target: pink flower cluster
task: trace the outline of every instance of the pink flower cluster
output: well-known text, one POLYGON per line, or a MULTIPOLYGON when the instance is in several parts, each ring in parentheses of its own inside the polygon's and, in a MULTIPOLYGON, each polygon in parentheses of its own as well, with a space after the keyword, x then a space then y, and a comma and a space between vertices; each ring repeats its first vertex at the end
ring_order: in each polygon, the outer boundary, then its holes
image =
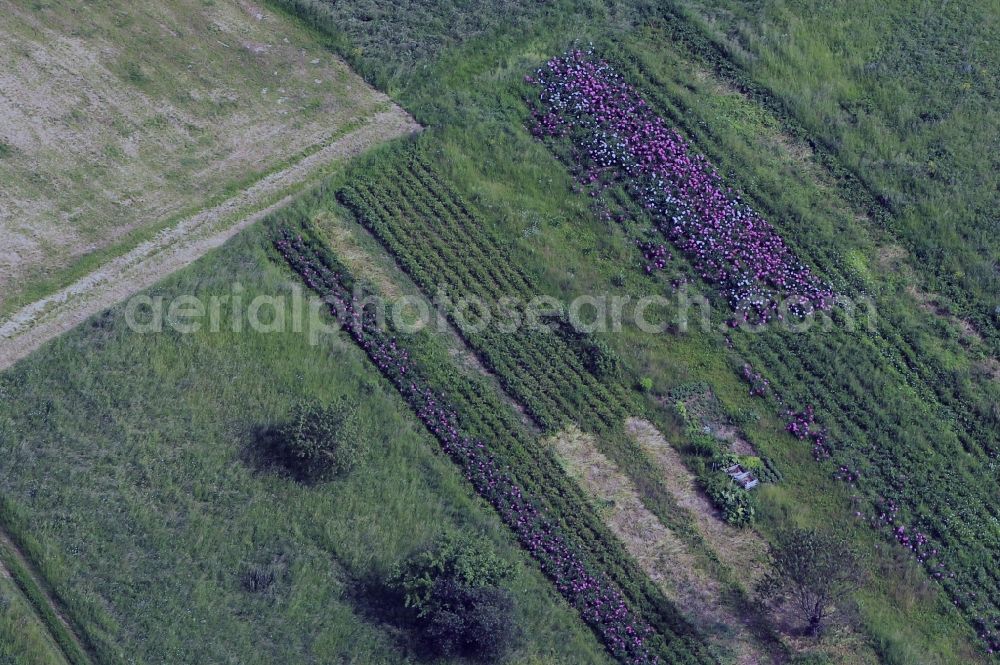
POLYGON ((814 409, 810 404, 801 412, 787 412, 790 419, 786 426, 787 431, 800 440, 807 440, 812 442, 814 458, 819 461, 829 458, 831 453, 827 443, 827 434, 826 429, 819 425, 815 418, 814 409))
POLYGON ((834 478, 848 483, 852 485, 856 484, 860 478, 860 472, 851 468, 846 465, 840 465, 833 475, 834 478))
POLYGON ((755 396, 762 397, 766 395, 770 385, 768 379, 764 378, 759 372, 755 371, 750 364, 744 364, 742 371, 742 376, 750 384, 750 396, 755 396))
POLYGON ((944 561, 929 561, 939 556, 939 549, 930 541, 930 536, 919 529, 909 528, 898 521, 899 505, 892 499, 885 499, 878 502, 878 514, 871 517, 871 526, 876 529, 885 528, 890 530, 894 539, 901 545, 911 551, 916 560, 925 565, 932 576, 937 579, 942 579, 946 577, 954 578, 956 573, 949 573, 945 568, 944 561))
POLYGON ((283 257, 308 285, 322 295, 336 317, 382 372, 394 384, 452 459, 457 463, 477 492, 493 505, 503 520, 515 533, 522 544, 539 562, 541 568, 555 583, 559 590, 593 628, 616 658, 623 663, 645 665, 659 662, 644 643, 654 630, 632 615, 622 594, 614 584, 600 575, 592 573, 576 548, 567 541, 556 522, 545 515, 524 493, 482 442, 466 436, 460 430, 458 413, 449 404, 445 396, 434 392, 420 380, 407 350, 378 326, 374 314, 359 308, 350 291, 349 277, 329 268, 302 238, 284 230, 274 244, 283 257))
POLYGON ((664 244, 650 241, 637 241, 637 244, 646 262, 645 269, 647 274, 664 269, 671 256, 667 248, 664 244))
POLYGON ((701 278, 719 285, 736 313, 733 326, 743 321, 762 323, 783 317, 778 301, 788 297, 788 313, 798 317, 830 307, 835 293, 799 261, 771 224, 740 200, 739 195, 725 185, 712 165, 659 117, 613 67, 590 51, 574 50, 548 61, 529 81, 541 88, 534 130, 539 137, 567 137, 575 149, 577 166, 584 170, 583 182, 595 182, 599 173, 623 183, 656 220, 657 227, 689 258, 701 278))

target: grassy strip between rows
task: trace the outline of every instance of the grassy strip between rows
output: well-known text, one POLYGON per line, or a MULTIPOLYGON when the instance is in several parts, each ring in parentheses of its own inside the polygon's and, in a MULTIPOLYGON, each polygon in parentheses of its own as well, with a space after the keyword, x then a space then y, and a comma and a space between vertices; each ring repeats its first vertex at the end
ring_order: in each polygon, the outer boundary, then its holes
MULTIPOLYGON (((584 555, 584 560, 615 583, 638 615, 658 633, 650 642, 654 651, 670 662, 710 662, 693 630, 628 556, 602 523, 586 508, 587 504, 578 487, 568 480, 556 461, 527 434, 497 394, 482 381, 478 382, 458 374, 444 352, 425 334, 405 338, 412 373, 437 393, 446 395, 457 412, 461 429, 469 436, 480 436, 491 444, 490 449, 507 472, 512 474, 528 496, 551 518, 557 518, 561 530, 584 555)), ((303 219, 293 220, 293 233, 304 238, 313 261, 333 271, 342 279, 347 272, 311 232, 303 219)))
MULTIPOLYGON (((72 665, 90 665, 94 662, 85 650, 93 651, 86 643, 82 646, 60 618, 49 600, 53 597, 50 589, 42 588, 44 583, 29 570, 27 561, 7 543, 0 541, 0 559, 18 587, 28 600, 67 660, 72 665)), ((16 527, 16 520, 7 501, 0 497, 0 537, 6 536, 14 547, 20 547, 15 535, 20 531, 16 527)), ((78 630, 81 640, 86 639, 78 630)))
MULTIPOLYGON (((797 408, 814 403, 830 423, 850 429, 835 439, 834 459, 842 472, 859 473, 864 479, 857 487, 870 501, 866 517, 877 527, 891 528, 893 537, 911 550, 932 577, 939 580, 989 647, 994 648, 997 616, 995 554, 998 535, 994 505, 995 487, 988 482, 990 471, 965 459, 965 451, 984 462, 993 451, 988 433, 981 440, 965 431, 945 409, 913 399, 918 395, 880 353, 880 342, 861 333, 849 333, 839 329, 795 335, 769 331, 756 337, 734 333, 735 347, 771 377, 775 391, 785 394, 785 405, 797 408), (971 587, 984 590, 985 599, 967 595, 971 587), (848 357, 856 359, 848 365, 841 360, 848 357)), ((580 169, 571 150, 561 147, 562 138, 554 141, 554 151, 573 169, 580 169)))

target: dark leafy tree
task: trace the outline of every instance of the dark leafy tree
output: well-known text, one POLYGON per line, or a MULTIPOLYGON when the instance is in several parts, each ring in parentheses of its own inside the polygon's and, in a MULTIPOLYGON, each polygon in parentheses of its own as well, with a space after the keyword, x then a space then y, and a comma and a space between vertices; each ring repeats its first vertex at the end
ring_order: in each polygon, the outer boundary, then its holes
POLYGON ((860 586, 863 581, 862 567, 856 554, 843 537, 813 529, 793 529, 780 533, 775 543, 770 546, 771 568, 760 581, 758 589, 763 596, 777 603, 790 605, 804 619, 808 633, 815 636, 821 633, 832 610, 860 586))
POLYGON ((511 648, 516 641, 516 626, 513 620, 514 605, 511 593, 505 589, 494 587, 470 587, 453 579, 444 578, 436 580, 433 588, 431 605, 423 618, 426 639, 438 653, 448 656, 464 655, 487 661, 500 660, 511 648))

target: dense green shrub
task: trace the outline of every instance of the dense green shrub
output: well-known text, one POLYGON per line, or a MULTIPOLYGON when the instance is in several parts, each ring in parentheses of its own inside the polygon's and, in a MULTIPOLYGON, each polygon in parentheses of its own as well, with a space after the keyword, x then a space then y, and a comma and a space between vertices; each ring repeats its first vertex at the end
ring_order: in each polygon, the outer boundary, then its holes
POLYGON ((692 453, 699 456, 707 458, 715 458, 720 452, 720 447, 718 441, 713 437, 703 433, 699 432, 690 436, 690 448, 692 453))
POLYGON ((728 476, 723 473, 717 471, 704 473, 700 479, 710 500, 722 513, 724 518, 727 522, 736 526, 748 526, 753 523, 755 516, 755 509, 754 502, 749 492, 738 486, 728 476))
POLYGON ((360 461, 363 453, 355 407, 344 398, 327 405, 309 402, 302 402, 295 405, 286 421, 273 430, 268 438, 273 459, 293 473, 298 479, 309 482, 317 482, 331 479, 350 470, 360 461))
POLYGON ((514 645, 517 633, 512 595, 502 586, 514 572, 512 566, 479 543, 468 538, 445 535, 430 547, 416 554, 401 564, 388 580, 389 587, 399 593, 430 650, 444 656, 462 655, 486 661, 501 659, 514 645))
POLYGON ((802 653, 794 656, 790 662, 794 665, 831 665, 835 662, 830 657, 822 653, 802 653))
POLYGON ((424 638, 436 653, 446 656, 468 656, 485 661, 501 660, 515 643, 517 630, 513 619, 514 605, 510 591, 495 587, 469 587, 450 579, 437 579, 433 591, 433 608, 422 618, 425 624, 424 638))
POLYGON ((609 380, 620 378, 622 369, 620 356, 605 340, 592 333, 584 332, 580 327, 582 322, 573 320, 570 316, 561 315, 553 318, 548 323, 579 355, 585 368, 596 377, 603 380, 609 380))
POLYGON ((400 565, 390 578, 390 586, 404 594, 406 606, 415 610, 420 615, 424 615, 433 605, 433 586, 438 579, 451 579, 469 587, 481 587, 500 586, 512 575, 512 567, 481 544, 466 537, 445 534, 431 546, 417 553, 400 565))

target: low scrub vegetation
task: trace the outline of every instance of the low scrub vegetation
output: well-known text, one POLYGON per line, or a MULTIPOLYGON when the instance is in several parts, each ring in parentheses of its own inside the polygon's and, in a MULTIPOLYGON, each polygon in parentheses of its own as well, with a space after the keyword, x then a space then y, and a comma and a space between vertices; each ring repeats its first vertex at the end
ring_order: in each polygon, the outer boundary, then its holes
POLYGON ((296 403, 286 421, 264 433, 263 444, 271 460, 287 469, 299 479, 308 482, 319 482, 332 479, 349 471, 361 461, 365 452, 355 406, 343 398, 327 405, 307 402, 296 403))

